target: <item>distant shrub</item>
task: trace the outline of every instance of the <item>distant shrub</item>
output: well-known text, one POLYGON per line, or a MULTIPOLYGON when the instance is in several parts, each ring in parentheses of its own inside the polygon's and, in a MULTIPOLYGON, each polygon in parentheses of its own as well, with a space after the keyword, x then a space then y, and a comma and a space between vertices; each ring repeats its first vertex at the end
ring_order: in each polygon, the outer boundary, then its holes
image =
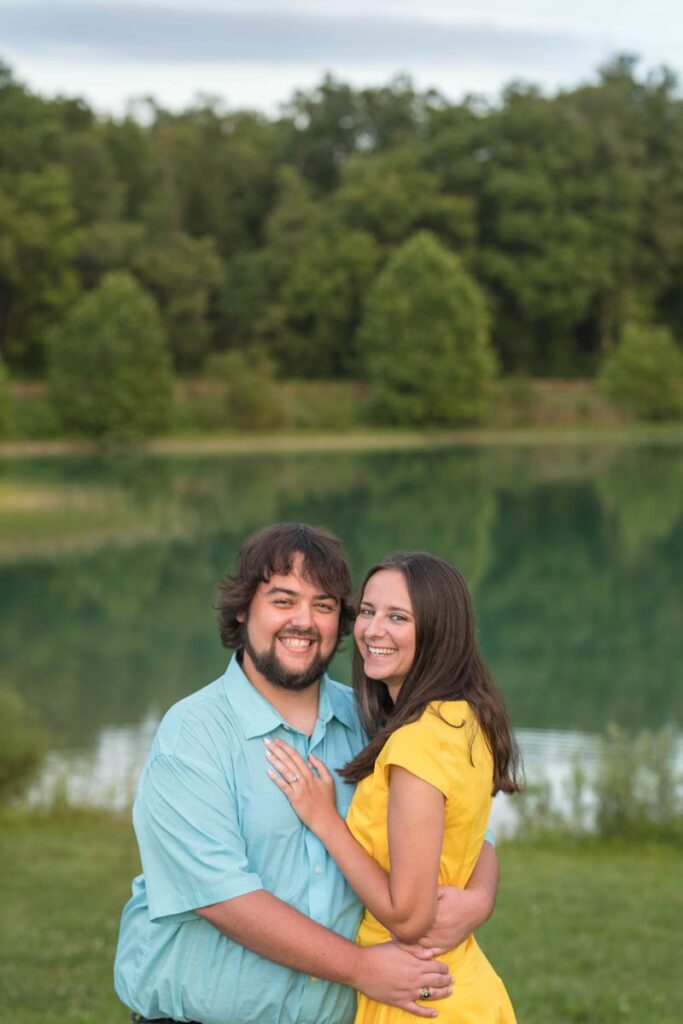
POLYGON ((647 420, 662 420, 675 418, 683 414, 683 401, 680 388, 683 377, 683 354, 669 330, 661 326, 631 324, 626 326, 620 340, 613 353, 605 359, 599 374, 599 381, 606 394, 616 403, 640 419, 647 420))
POLYGON ((128 272, 114 272, 105 276, 98 288, 84 296, 72 311, 65 324, 51 335, 49 346, 49 383, 50 395, 65 426, 95 439, 119 441, 134 440, 161 431, 168 423, 172 398, 172 377, 169 353, 159 314, 153 300, 128 272))
POLYGON ((220 381, 223 386, 223 393, 218 418, 224 425, 242 429, 267 429, 281 425, 285 416, 275 380, 275 365, 269 356, 261 349, 245 350, 235 350, 210 356, 205 365, 205 376, 220 381))
POLYGON ((367 401, 365 390, 356 381, 340 380, 289 380, 280 384, 279 388, 282 398, 286 426, 296 429, 323 431, 345 431, 363 423, 367 401))
POLYGON ((383 421, 417 426, 474 422, 481 420, 487 412, 490 384, 496 369, 495 357, 489 342, 489 320, 483 293, 466 271, 459 258, 447 249, 429 232, 421 232, 410 239, 396 251, 369 290, 359 336, 362 367, 372 391, 371 399, 377 418, 383 421))
POLYGON ((6 436, 10 431, 12 423, 12 408, 13 406, 10 379, 9 374, 2 359, 0 357, 0 438, 6 436))
POLYGON ((607 729, 601 740, 598 770, 594 785, 596 804, 595 821, 598 832, 603 835, 619 835, 644 832, 650 829, 667 829, 681 822, 683 807, 676 768, 676 737, 673 729, 665 728, 655 732, 644 730, 635 735, 630 735, 612 724, 607 729))
POLYGON ((5 800, 20 793, 30 779, 41 760, 45 750, 45 734, 18 694, 11 690, 3 688, 0 691, 0 800, 5 800))

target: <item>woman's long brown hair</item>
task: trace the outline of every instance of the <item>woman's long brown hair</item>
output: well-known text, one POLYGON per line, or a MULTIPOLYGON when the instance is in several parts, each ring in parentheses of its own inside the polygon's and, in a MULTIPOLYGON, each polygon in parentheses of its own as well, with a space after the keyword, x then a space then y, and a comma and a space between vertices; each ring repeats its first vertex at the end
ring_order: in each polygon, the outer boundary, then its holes
POLYGON ((367 746, 338 773, 349 782, 358 782, 372 772, 377 757, 390 735, 401 726, 416 721, 431 701, 464 700, 468 702, 486 738, 493 757, 493 793, 500 791, 512 793, 520 789, 518 751, 504 703, 478 648, 472 604, 466 584, 460 573, 442 559, 425 552, 402 552, 390 556, 370 569, 360 589, 361 599, 369 579, 380 570, 396 570, 404 575, 411 600, 416 628, 416 655, 393 705, 385 684, 366 677, 358 648, 354 652, 354 688, 359 715, 370 740, 367 746))

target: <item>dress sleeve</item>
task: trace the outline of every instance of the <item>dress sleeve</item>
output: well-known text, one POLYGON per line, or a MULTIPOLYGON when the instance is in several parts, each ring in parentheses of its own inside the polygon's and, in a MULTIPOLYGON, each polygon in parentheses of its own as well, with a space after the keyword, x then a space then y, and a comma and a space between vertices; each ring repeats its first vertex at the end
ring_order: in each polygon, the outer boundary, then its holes
POLYGON ((435 715, 428 711, 417 721, 397 729, 389 738, 384 749, 384 762, 386 766, 396 765, 404 768, 441 791, 447 797, 453 790, 457 772, 458 748, 467 742, 462 735, 466 731, 465 727, 448 726, 449 738, 448 750, 438 727, 438 721, 435 715))
POLYGON ((235 802, 225 777, 209 765, 161 753, 154 759, 141 783, 134 809, 134 823, 139 845, 151 920, 186 912, 264 888, 259 875, 250 869, 243 839, 239 830, 235 802))

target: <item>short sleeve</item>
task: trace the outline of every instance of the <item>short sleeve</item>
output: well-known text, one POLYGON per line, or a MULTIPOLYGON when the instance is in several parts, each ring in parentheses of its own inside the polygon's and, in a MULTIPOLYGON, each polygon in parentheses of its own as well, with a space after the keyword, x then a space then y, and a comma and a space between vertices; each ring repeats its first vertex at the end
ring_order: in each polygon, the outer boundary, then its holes
POLYGON ((263 885, 258 874, 250 870, 244 842, 239 829, 234 798, 225 778, 209 765, 163 754, 152 761, 141 783, 134 807, 134 822, 140 850, 151 920, 182 913, 261 889, 263 885))
POLYGON ((453 791, 454 781, 454 764, 451 750, 447 754, 437 730, 429 720, 430 716, 426 713, 418 721, 399 728, 389 738, 382 753, 385 766, 396 765, 402 767, 439 790, 446 796, 453 791))

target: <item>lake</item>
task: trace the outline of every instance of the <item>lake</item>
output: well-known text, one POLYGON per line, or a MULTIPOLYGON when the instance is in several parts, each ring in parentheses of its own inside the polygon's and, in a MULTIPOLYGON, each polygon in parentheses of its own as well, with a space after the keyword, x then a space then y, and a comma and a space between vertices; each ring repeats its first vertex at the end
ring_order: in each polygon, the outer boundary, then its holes
MULTIPOLYGON (((576 758, 590 766, 597 756, 598 737, 610 722, 631 730, 679 725, 683 720, 683 446, 679 443, 567 443, 464 445, 399 451, 194 457, 128 456, 4 460, 0 468, 0 646, 3 652, 2 684, 16 689, 51 728, 52 748, 31 799, 40 799, 59 784, 74 801, 121 806, 129 797, 158 719, 173 702, 222 673, 229 654, 218 643, 213 607, 217 581, 231 567, 242 538, 256 527, 278 520, 300 520, 329 527, 343 539, 356 581, 371 563, 392 550, 425 548, 448 559, 462 571, 472 590, 483 651, 505 696, 523 750, 530 781, 546 777, 559 795, 576 758)), ((349 650, 336 656, 332 675, 349 680, 349 650)), ((496 800, 496 817, 503 830, 513 820, 509 804, 496 800)))

